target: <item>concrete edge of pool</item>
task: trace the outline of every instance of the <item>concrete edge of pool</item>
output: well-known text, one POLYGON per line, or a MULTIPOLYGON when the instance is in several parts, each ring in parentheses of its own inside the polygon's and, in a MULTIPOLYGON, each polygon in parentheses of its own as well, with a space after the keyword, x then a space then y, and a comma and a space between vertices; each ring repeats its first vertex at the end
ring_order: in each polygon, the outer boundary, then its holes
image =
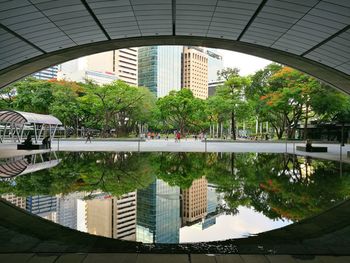
MULTIPOLYGON (((109 256, 112 258, 121 257, 119 262, 157 262, 156 258, 163 259, 158 262, 165 262, 169 257, 170 262, 210 262, 214 260, 214 256, 198 261, 194 259, 207 254, 212 254, 222 258, 212 262, 279 262, 284 257, 290 258, 284 262, 296 262, 300 259, 315 260, 319 257, 329 257, 327 262, 343 262, 349 262, 350 257, 350 201, 346 201, 318 215, 288 226, 246 238, 204 243, 182 244, 162 244, 150 245, 95 236, 64 227, 57 224, 33 215, 1 199, 0 204, 0 238, 1 242, 0 251, 0 262, 15 262, 21 258, 28 260, 40 256, 44 262, 74 262, 73 257, 81 258, 84 262, 99 262, 97 258, 109 256), (224 254, 239 255, 239 261, 235 261, 218 255, 224 254), (249 257, 256 258, 256 260, 250 261, 249 257)), ((322 261, 307 261, 311 262, 324 262, 322 261)))

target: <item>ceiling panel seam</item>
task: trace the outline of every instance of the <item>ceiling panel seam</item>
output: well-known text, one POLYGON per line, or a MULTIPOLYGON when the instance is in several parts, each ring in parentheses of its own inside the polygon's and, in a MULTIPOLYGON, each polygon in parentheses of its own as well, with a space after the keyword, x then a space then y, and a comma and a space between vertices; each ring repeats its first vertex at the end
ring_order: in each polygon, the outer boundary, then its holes
POLYGON ((139 24, 139 22, 136 16, 133 4, 132 4, 131 0, 129 0, 130 6, 134 15, 135 20, 141 37, 142 35, 142 34, 139 24))
POLYGON ((0 22, 0 28, 1 28, 12 35, 24 42, 36 49, 44 54, 48 53, 42 49, 20 35, 8 28, 2 24, 0 22))
POLYGON ((253 22, 260 12, 265 5, 268 0, 262 0, 262 1, 256 10, 253 15, 248 22, 240 34, 237 39, 237 41, 240 41, 243 36, 253 22))
POLYGON ((301 54, 301 56, 304 56, 321 46, 330 41, 341 34, 350 29, 350 25, 349 25, 345 26, 345 27, 334 34, 330 36, 324 40, 308 50, 301 54))
POLYGON ((103 26, 102 24, 97 17, 89 5, 86 1, 87 0, 81 0, 81 1, 85 8, 89 13, 95 22, 99 27, 109 41, 110 40, 112 39, 109 35, 106 30, 103 26))
POLYGON ((65 35, 76 45, 78 45, 78 43, 77 43, 63 30, 53 21, 42 11, 34 4, 30 1, 32 0, 28 0, 33 6, 35 8, 46 18, 54 25, 56 26, 58 30, 59 30, 65 35))
POLYGON ((176 34, 176 0, 172 0, 172 35, 175 36, 176 34))
POLYGON ((315 6, 316 6, 323 0, 318 0, 318 2, 317 2, 311 7, 310 8, 307 12, 294 23, 289 27, 287 31, 286 31, 278 38, 272 43, 271 47, 277 42, 284 36, 296 25, 305 17, 309 14, 309 12, 315 8, 315 6))
POLYGON ((211 17, 210 20, 207 30, 206 35, 207 37, 213 20, 214 16, 216 12, 216 8, 217 10, 219 0, 217 0, 215 6, 211 17))

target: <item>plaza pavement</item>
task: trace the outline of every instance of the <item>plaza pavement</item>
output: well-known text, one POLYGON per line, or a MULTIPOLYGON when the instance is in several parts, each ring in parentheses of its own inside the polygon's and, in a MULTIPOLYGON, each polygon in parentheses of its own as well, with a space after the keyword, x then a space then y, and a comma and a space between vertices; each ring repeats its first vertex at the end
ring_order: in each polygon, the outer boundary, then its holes
MULTIPOLYGON (((308 156, 323 159, 340 161, 350 163, 350 158, 347 157, 347 151, 350 151, 350 145, 346 145, 341 148, 339 144, 329 143, 321 143, 323 144, 314 143, 313 146, 323 146, 328 147, 328 153, 308 153, 295 150, 296 146, 305 144, 300 142, 282 142, 250 141, 229 141, 225 142, 209 141, 206 143, 199 140, 187 139, 177 143, 173 140, 169 140, 159 139, 161 140, 133 141, 92 140, 92 143, 87 143, 83 140, 67 140, 53 141, 52 146, 52 151, 109 151, 114 152, 127 151, 138 152, 136 151, 147 152, 230 152, 243 153, 247 152, 270 153, 287 153, 308 156)), ((15 143, 4 143, 0 145, 0 158, 4 158, 44 152, 43 150, 17 150, 15 143)))

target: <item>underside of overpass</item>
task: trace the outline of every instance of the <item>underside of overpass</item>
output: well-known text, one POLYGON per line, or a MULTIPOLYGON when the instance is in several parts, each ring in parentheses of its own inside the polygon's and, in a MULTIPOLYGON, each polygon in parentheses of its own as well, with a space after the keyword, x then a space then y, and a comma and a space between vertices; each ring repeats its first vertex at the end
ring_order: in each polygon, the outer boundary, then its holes
POLYGON ((25 76, 44 68, 82 56, 119 48, 152 45, 191 45, 213 47, 237 51, 265 58, 291 66, 312 75, 345 92, 350 94, 350 2, 346 0, 193 0, 116 0, 112 1, 102 0, 14 0, 10 1, 0 0, 0 87, 3 87, 25 76))

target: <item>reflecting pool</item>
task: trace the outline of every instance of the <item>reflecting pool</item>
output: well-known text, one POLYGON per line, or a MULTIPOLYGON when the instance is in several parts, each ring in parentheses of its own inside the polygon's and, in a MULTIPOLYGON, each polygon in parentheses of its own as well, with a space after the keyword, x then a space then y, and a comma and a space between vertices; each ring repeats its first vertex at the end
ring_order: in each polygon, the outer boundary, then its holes
POLYGON ((137 241, 145 243, 179 243, 211 241, 245 237, 285 226, 320 213, 347 199, 350 195, 350 164, 286 154, 242 153, 142 153, 120 152, 50 152, 48 153, 16 157, 0 160, 0 196, 18 206, 34 214, 70 228, 96 235, 119 239, 137 241))

